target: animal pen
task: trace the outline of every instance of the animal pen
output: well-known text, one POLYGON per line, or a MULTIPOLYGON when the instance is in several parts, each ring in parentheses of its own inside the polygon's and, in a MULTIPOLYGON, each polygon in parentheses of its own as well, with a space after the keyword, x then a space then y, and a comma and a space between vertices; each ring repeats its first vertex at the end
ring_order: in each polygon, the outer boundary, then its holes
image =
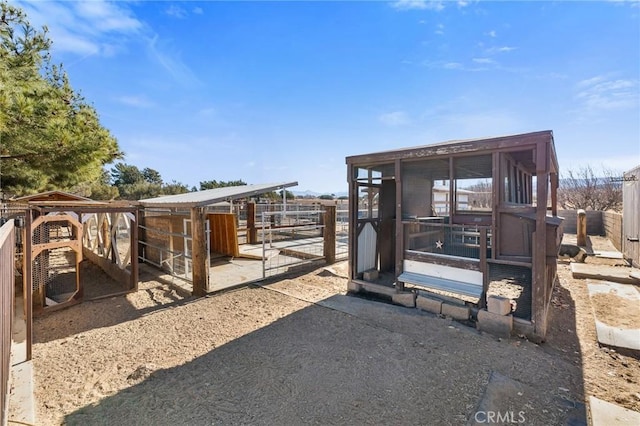
POLYGON ((349 224, 349 289, 354 292, 365 291, 392 298, 400 294, 415 295, 424 295, 442 301, 481 310, 487 306, 487 295, 502 295, 516 302, 513 318, 530 334, 544 338, 547 328, 547 314, 556 275, 557 255, 562 236, 561 219, 557 215, 558 166, 552 131, 542 131, 502 137, 448 142, 412 148, 347 157, 350 211, 349 224))
POLYGON ((140 249, 140 260, 161 269, 171 276, 191 285, 193 294, 198 296, 271 277, 317 261, 332 263, 337 259, 346 258, 347 253, 346 230, 336 230, 336 206, 310 206, 284 202, 277 204, 261 199, 261 195, 274 191, 297 185, 297 181, 283 183, 247 185, 219 188, 183 194, 141 200, 140 249))
POLYGON ((81 302, 136 291, 138 283, 137 240, 137 207, 126 204, 99 202, 58 191, 48 192, 14 199, 7 205, 16 225, 16 271, 22 278, 22 289, 16 293, 16 300, 23 300, 26 331, 26 360, 31 359, 32 323, 33 316, 49 313, 81 302), (98 276, 106 278, 98 280, 98 276))

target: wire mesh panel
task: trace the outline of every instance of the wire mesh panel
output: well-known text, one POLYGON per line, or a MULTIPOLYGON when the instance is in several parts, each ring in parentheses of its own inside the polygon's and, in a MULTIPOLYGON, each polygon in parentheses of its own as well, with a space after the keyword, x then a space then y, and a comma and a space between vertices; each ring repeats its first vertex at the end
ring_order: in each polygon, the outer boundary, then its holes
POLYGON ((174 212, 173 214, 156 214, 152 211, 145 211, 144 225, 139 226, 143 237, 139 241, 142 247, 140 254, 140 260, 162 269, 171 275, 190 282, 192 278, 191 256, 192 250, 192 235, 191 222, 188 215, 174 212))
POLYGON ((489 279, 490 281, 488 294, 502 296, 515 301, 514 316, 529 320, 531 319, 532 298, 532 272, 530 267, 524 266, 499 264, 491 263, 489 266, 489 279))
MULTIPOLYGON (((405 228, 405 248, 408 250, 459 257, 475 259, 480 259, 480 251, 483 246, 487 251, 487 257, 491 257, 491 229, 488 227, 483 227, 486 231, 486 240, 482 240, 481 226, 455 225, 450 225, 439 222, 404 221, 403 224, 405 228)), ((443 220, 439 217, 434 219, 443 220)))
POLYGON ((267 277, 285 273, 294 267, 323 259, 323 211, 291 211, 289 212, 263 212, 261 216, 262 228, 260 234, 260 238, 263 244, 263 276, 267 277))
POLYGON ((37 218, 33 223, 30 236, 35 253, 31 262, 32 278, 31 286, 34 294, 34 300, 39 308, 43 308, 61 303, 68 302, 80 291, 78 266, 81 259, 81 248, 78 239, 82 232, 80 223, 74 217, 67 214, 60 215, 48 215, 37 218))
POLYGON ((75 293, 78 289, 77 284, 77 253, 72 249, 68 247, 62 247, 49 250, 45 250, 35 257, 33 261, 33 291, 40 290, 44 292, 45 300, 45 306, 64 302, 69 300, 75 293))

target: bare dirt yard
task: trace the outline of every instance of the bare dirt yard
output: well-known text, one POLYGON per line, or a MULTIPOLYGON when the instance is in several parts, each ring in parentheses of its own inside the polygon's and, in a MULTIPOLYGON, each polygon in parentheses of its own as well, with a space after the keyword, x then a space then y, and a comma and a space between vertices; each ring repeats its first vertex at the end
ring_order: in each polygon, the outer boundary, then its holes
POLYGON ((584 280, 572 280, 568 265, 559 266, 559 283, 554 291, 548 341, 540 346, 521 338, 499 339, 453 321, 420 311, 346 295, 346 262, 332 266, 199 299, 192 299, 187 291, 152 274, 153 269, 142 268, 139 292, 88 302, 36 319, 34 326, 34 365, 38 424, 119 424, 164 425, 246 424, 285 425, 314 424, 473 424, 486 422, 487 412, 500 411, 521 424, 585 424, 585 395, 592 395, 640 412, 640 361, 597 345, 592 309, 584 280))

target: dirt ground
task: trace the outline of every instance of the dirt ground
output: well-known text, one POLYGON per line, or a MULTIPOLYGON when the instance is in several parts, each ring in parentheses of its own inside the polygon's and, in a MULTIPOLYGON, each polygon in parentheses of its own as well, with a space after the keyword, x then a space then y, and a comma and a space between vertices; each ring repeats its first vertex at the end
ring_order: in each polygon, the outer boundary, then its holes
POLYGON ((448 319, 415 310, 346 295, 346 262, 283 279, 197 299, 191 298, 187 290, 154 276, 151 269, 141 268, 139 292, 88 302, 34 320, 34 355, 37 424, 190 424, 476 424, 478 410, 500 401, 497 408, 525 416, 525 424, 584 424, 584 400, 589 394, 640 412, 640 360, 597 345, 593 312, 584 280, 571 279, 569 264, 559 265, 559 283, 554 290, 548 341, 540 346, 521 338, 499 339, 448 319), (513 390, 496 400, 497 388, 513 390))

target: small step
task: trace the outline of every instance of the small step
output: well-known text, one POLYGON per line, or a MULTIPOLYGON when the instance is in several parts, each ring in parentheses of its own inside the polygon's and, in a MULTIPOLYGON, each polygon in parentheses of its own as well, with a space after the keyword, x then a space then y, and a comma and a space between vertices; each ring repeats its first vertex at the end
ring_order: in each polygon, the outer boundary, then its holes
POLYGON ((404 272, 398 277, 398 281, 437 290, 478 298, 482 297, 482 286, 475 284, 447 279, 438 277, 409 272, 404 272))

